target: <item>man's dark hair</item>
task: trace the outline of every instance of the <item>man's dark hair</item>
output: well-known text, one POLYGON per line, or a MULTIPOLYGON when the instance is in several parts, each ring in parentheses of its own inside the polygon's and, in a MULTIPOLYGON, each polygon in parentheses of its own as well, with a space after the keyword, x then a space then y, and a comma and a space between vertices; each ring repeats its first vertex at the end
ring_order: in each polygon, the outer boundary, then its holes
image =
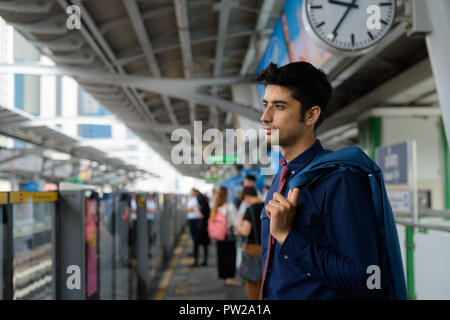
POLYGON ((243 192, 242 192, 245 197, 245 195, 250 196, 257 196, 257 192, 255 188, 250 186, 248 186, 243 188, 243 192))
POLYGON ((307 111, 314 106, 318 106, 322 109, 318 120, 315 125, 314 130, 316 130, 325 118, 328 104, 332 93, 332 89, 325 73, 321 70, 316 68, 309 63, 304 62, 295 62, 279 67, 276 64, 272 63, 257 74, 256 81, 266 87, 271 84, 285 87, 291 90, 293 98, 301 102, 301 114, 300 121, 303 122, 307 111))
POLYGON ((248 174, 245 179, 250 180, 256 182, 256 179, 254 175, 248 174))

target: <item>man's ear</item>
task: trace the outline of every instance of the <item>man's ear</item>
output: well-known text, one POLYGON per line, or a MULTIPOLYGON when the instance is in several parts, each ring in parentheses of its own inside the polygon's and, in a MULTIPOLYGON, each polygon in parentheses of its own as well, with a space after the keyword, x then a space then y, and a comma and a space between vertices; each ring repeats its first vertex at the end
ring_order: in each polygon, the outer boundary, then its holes
POLYGON ((306 118, 305 116, 306 124, 307 125, 314 125, 318 120, 320 116, 321 112, 321 108, 318 106, 312 106, 306 113, 306 118))

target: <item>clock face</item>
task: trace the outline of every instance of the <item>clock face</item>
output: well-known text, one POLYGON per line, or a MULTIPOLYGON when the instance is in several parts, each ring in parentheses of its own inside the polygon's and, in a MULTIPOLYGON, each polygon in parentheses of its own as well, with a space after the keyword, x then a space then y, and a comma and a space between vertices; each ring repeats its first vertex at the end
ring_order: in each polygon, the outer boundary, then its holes
POLYGON ((303 15, 303 19, 306 28, 314 40, 318 41, 328 50, 335 53, 347 54, 354 55, 366 52, 386 35, 395 20, 396 6, 395 0, 304 0, 303 15))

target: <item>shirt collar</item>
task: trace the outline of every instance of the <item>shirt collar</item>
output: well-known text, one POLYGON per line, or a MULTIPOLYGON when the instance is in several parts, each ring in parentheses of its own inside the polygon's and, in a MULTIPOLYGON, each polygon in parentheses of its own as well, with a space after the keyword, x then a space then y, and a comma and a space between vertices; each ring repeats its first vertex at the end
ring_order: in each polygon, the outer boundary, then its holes
MULTIPOLYGON (((303 169, 319 152, 323 151, 323 148, 319 140, 320 139, 316 139, 315 143, 310 147, 302 153, 296 157, 288 163, 287 164, 288 169, 290 170, 292 174, 294 174, 303 169)), ((283 165, 286 165, 286 161, 287 160, 283 159, 283 165)))

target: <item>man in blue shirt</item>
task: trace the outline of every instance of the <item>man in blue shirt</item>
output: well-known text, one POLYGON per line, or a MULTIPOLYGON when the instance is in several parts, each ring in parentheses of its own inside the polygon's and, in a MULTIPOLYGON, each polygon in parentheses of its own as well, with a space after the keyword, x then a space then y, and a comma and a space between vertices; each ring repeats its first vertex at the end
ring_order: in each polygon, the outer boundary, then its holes
POLYGON ((271 64, 257 75, 257 81, 266 87, 264 99, 265 110, 261 118, 268 143, 277 130, 279 137, 279 143, 284 159, 282 173, 276 175, 269 190, 261 217, 262 247, 262 258, 264 271, 262 288, 260 298, 268 299, 384 299, 389 271, 378 229, 367 176, 356 172, 346 171, 333 173, 327 178, 302 189, 289 190, 288 185, 290 179, 312 161, 323 149, 320 141, 316 138, 315 131, 324 119, 324 114, 331 96, 331 87, 324 73, 306 62, 295 62, 278 68, 275 64, 271 64))

